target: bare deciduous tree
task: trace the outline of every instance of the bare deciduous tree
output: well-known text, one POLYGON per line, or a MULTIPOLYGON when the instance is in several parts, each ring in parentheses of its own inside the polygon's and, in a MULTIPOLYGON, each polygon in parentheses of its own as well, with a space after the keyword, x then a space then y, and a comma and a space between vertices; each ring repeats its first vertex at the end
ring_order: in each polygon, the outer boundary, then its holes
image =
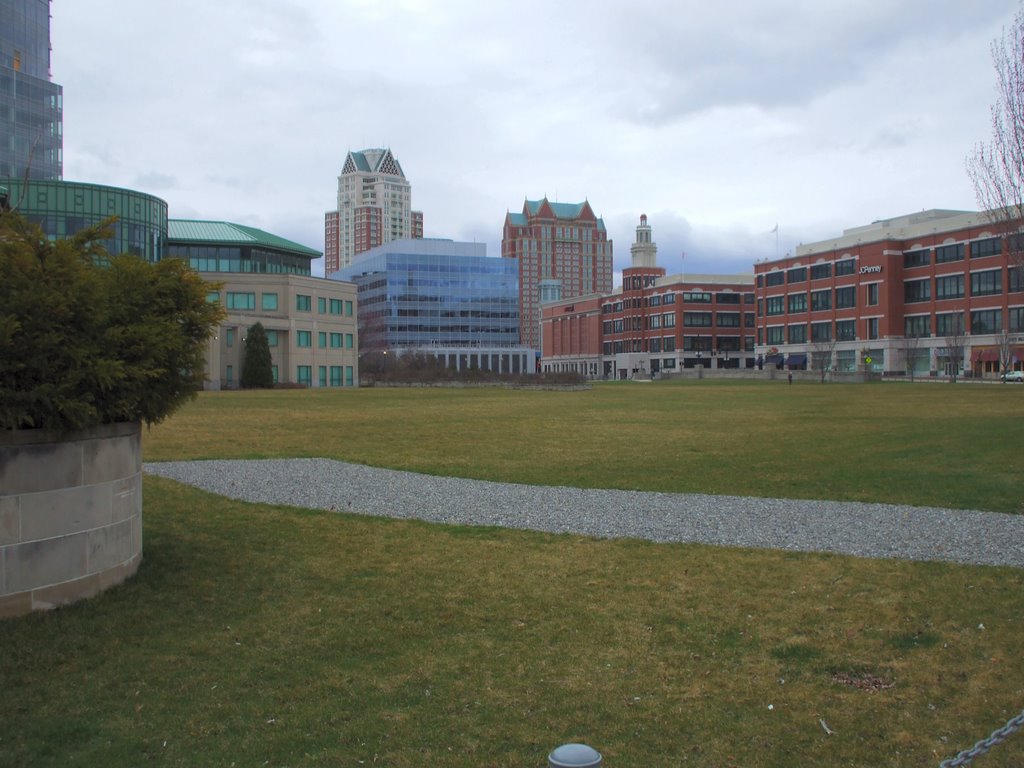
POLYGON ((904 336, 902 348, 905 369, 910 378, 911 382, 915 381, 915 376, 917 363, 921 355, 922 336, 915 333, 909 333, 904 336))
POLYGON ((956 383, 958 375, 963 364, 965 350, 967 346, 967 340, 962 313, 956 317, 948 334, 945 338, 949 363, 949 373, 952 383, 956 383))
POLYGON ((990 107, 992 133, 990 142, 980 142, 967 160, 967 172, 975 189, 977 202, 1000 236, 1010 268, 1024 271, 1024 238, 1020 234, 1024 211, 1024 7, 1016 15, 1009 29, 1004 29, 1002 36, 992 42, 991 51, 997 79, 996 99, 990 107))
POLYGON ((827 374, 832 368, 835 349, 837 343, 835 337, 830 339, 813 342, 811 346, 811 364, 812 370, 818 371, 821 383, 825 383, 827 374))

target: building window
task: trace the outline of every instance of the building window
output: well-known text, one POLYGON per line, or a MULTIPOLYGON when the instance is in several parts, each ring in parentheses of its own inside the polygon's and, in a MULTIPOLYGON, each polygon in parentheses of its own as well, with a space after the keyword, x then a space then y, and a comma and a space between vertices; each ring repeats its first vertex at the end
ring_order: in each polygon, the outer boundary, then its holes
POLYGON ((971 334, 991 334, 1000 332, 1002 329, 1001 310, 997 309, 990 310, 980 310, 971 312, 971 334))
POLYGON ((311 311, 312 303, 312 298, 310 295, 296 294, 296 310, 307 312, 311 311))
POLYGON ((786 274, 786 281, 790 284, 801 282, 806 282, 807 276, 807 271, 805 267, 789 269, 786 274))
POLYGON ((311 347, 311 332, 307 330, 300 330, 296 332, 296 346, 300 348, 306 348, 311 347))
POLYGON ((649 353, 661 353, 661 337, 656 337, 651 339, 650 340, 650 346, 649 353))
POLYGON ((675 294, 669 293, 671 294, 665 294, 662 298, 662 304, 675 304, 675 294))
POLYGON ((344 312, 345 316, 353 316, 353 302, 347 299, 344 303, 344 312))
POLYGON ((683 325, 686 327, 712 327, 712 312, 683 312, 683 325))
POLYGON ((832 269, 832 265, 829 263, 825 263, 821 264, 812 265, 810 273, 811 280, 825 279, 831 277, 832 269))
POLYGON ((856 336, 855 331, 855 320, 849 319, 851 320, 841 320, 836 322, 836 339, 839 341, 850 341, 855 340, 856 336))
POLYGON ((676 324, 676 312, 667 312, 662 315, 662 328, 674 328, 676 324))
POLYGON ((750 312, 744 312, 744 327, 749 328, 755 327, 755 318, 754 313, 750 312))
POLYGON ((661 305, 661 295, 652 295, 649 299, 649 306, 656 307, 661 305))
POLYGON ((866 306, 876 306, 879 302, 879 294, 878 283, 873 283, 866 286, 866 306))
POLYGON ((877 340, 879 336, 879 327, 878 318, 869 318, 867 321, 867 338, 870 340, 877 340))
POLYGON ((805 312, 807 309, 807 293, 796 293, 788 296, 788 313, 805 312))
POLYGON ((712 303, 712 296, 710 292, 683 292, 683 301, 689 303, 712 303))
POLYGON ((659 329, 661 326, 661 322, 662 318, 661 315, 653 315, 648 317, 649 325, 649 329, 659 329))
POLYGON ((773 296, 767 298, 766 305, 766 314, 769 316, 783 315, 784 311, 784 296, 773 296))
POLYGON ((342 348, 342 333, 335 333, 331 332, 330 335, 330 344, 331 348, 342 348))
POLYGON ((1008 331, 1010 332, 1019 333, 1024 331, 1024 307, 1013 307, 1008 309, 1008 331))
POLYGON ((831 309, 831 291, 827 290, 823 290, 821 291, 813 291, 811 294, 811 308, 812 312, 828 310, 831 309))
POLYGON ((318 307, 318 313, 323 314, 327 313, 327 301, 325 297, 318 297, 317 305, 318 307))
POLYGON ((905 317, 905 337, 912 338, 926 337, 930 336, 930 315, 920 315, 918 316, 911 316, 905 317))
POLYGON ((318 366, 318 382, 320 387, 327 387, 327 366, 318 366))
POLYGON ((255 292, 227 292, 226 299, 226 308, 229 310, 255 310, 255 292))
POLYGON ((964 295, 965 280, 962 274, 940 276, 935 278, 936 300, 962 298, 964 295))
POLYGON ((663 352, 674 352, 676 349, 676 338, 673 336, 667 336, 663 338, 662 344, 663 352))
POLYGON ((1001 270, 996 269, 982 272, 975 272, 971 274, 971 295, 976 296, 1000 294, 1002 292, 1001 281, 1001 270))
POLYGON ((342 386, 342 366, 331 366, 329 371, 330 375, 330 387, 338 387, 342 386))
POLYGON ((856 292, 854 286, 848 286, 835 289, 835 305, 837 309, 841 309, 852 308, 856 306, 856 292))
POLYGON ((904 267, 909 268, 930 265, 930 249, 918 249, 920 250, 909 251, 904 253, 904 267))
POLYGON ((227 347, 233 347, 234 343, 235 335, 235 329, 230 327, 225 329, 225 343, 227 347))
POLYGON ((327 347, 327 332, 318 332, 318 347, 322 349, 327 347))
POLYGON ((835 262, 835 276, 837 277, 851 275, 855 274, 855 260, 851 259, 844 260, 835 262))
POLYGON ((353 386, 353 366, 345 366, 345 386, 349 387, 353 386))
POLYGON ((231 387, 233 383, 233 365, 226 365, 226 382, 229 387, 231 387))
POLYGON ((1014 266, 1009 269, 1008 276, 1008 293, 1016 293, 1024 291, 1024 266, 1014 266))
POLYGON ((935 260, 936 264, 946 263, 964 260, 965 251, 964 244, 960 243, 935 247, 935 260))
POLYGON ((931 280, 927 278, 918 280, 909 280, 904 282, 904 298, 906 303, 913 303, 929 301, 931 298, 931 280))
POLYGON ((266 332, 269 347, 277 347, 279 342, 279 332, 276 330, 272 330, 268 329, 266 332))
POLYGON ((279 384, 279 370, 277 365, 272 365, 272 380, 274 384, 279 384))
POLYGON ((724 292, 716 294, 716 303, 720 305, 740 305, 740 294, 732 292, 724 292))
POLYGON ((718 312, 716 315, 716 323, 718 327, 736 328, 740 327, 740 312, 718 312))
POLYGON ((784 343, 783 334, 784 326, 770 326, 767 328, 766 339, 766 343, 771 345, 784 343))
POLYGON ((276 311, 278 308, 278 293, 263 293, 261 296, 261 309, 264 311, 276 311))
POLYGON ((207 294, 207 301, 210 303, 217 303, 220 299, 220 295, 219 291, 212 291, 207 294))
POLYGON ((802 323, 788 326, 788 340, 790 344, 802 344, 807 342, 807 325, 802 323))
POLYGON ((785 273, 781 271, 775 271, 773 272, 769 272, 765 277, 765 285, 769 287, 782 285, 784 283, 785 273))
POLYGON ((343 300, 339 299, 330 299, 330 314, 335 315, 343 315, 343 300))
POLYGON ((820 322, 811 324, 811 338, 812 342, 826 342, 831 341, 831 322, 820 322))
POLYGON ((971 257, 976 258, 997 255, 1002 252, 1002 243, 1000 238, 995 237, 982 240, 975 241, 970 244, 971 257))
POLYGON ((312 381, 312 366, 306 365, 298 365, 296 371, 296 377, 297 383, 307 386, 310 386, 312 381))
POLYGON ((964 330, 963 317, 963 312, 953 312, 949 313, 942 313, 936 314, 936 336, 942 337, 951 336, 962 334, 964 330))

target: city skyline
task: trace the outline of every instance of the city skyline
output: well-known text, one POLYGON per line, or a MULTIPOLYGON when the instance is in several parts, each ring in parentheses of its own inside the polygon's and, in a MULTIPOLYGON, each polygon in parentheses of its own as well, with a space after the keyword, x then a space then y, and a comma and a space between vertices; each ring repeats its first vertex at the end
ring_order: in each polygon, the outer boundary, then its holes
MULTIPOLYGON (((646 213, 658 232, 660 258, 670 272, 697 272, 736 273, 853 225, 930 208, 976 209, 963 161, 976 142, 987 140, 995 77, 988 48, 1019 6, 1008 0, 967 8, 954 3, 838 3, 810 8, 794 1, 710 9, 651 1, 622 7, 612 4, 405 4, 399 8, 312 0, 283 3, 132 3, 123 0, 53 6, 53 75, 64 87, 64 178, 136 188, 167 200, 173 216, 232 220, 259 227, 323 251, 323 223, 347 152, 370 146, 390 148, 400 157, 426 221, 425 236, 484 242, 496 257, 506 212, 520 210, 524 200, 589 201, 615 241, 630 243, 638 215, 646 213), (389 46, 378 51, 378 30, 388 28, 389 46)), ((625 249, 615 252, 615 271, 629 265, 625 249)))

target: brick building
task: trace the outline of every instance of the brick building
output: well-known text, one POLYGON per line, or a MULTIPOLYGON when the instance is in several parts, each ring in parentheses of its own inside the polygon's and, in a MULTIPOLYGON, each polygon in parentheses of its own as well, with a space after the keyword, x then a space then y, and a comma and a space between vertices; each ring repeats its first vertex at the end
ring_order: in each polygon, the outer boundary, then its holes
POLYGON ((746 369, 755 367, 755 315, 753 275, 666 275, 665 269, 656 265, 657 246, 652 239, 647 217, 643 215, 636 230, 636 239, 631 248, 631 266, 623 271, 622 287, 616 292, 602 292, 545 303, 542 308, 542 371, 576 371, 593 378, 643 378, 687 368, 746 369))
POLYGON ((1024 288, 1021 267, 1007 252, 1005 241, 983 213, 945 210, 931 210, 848 229, 835 238, 799 246, 795 255, 756 264, 757 328, 756 350, 766 364, 843 371, 871 371, 890 374, 939 375, 965 370, 977 377, 997 377, 1002 368, 1020 368, 1024 353, 1024 288))
POLYGON ((519 340, 525 346, 540 350, 541 302, 611 291, 612 285, 612 257, 613 243, 608 238, 603 220, 595 215, 588 201, 579 204, 552 203, 545 198, 537 201, 525 200, 521 214, 507 212, 503 228, 502 257, 518 259, 521 331, 519 340))

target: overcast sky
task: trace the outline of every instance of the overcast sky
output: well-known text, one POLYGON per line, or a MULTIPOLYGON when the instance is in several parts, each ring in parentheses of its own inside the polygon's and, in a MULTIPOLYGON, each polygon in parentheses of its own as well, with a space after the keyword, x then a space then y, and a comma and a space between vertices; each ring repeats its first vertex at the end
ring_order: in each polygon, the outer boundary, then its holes
POLYGON ((171 217, 225 220, 255 226, 323 251, 323 212, 335 208, 337 178, 348 150, 390 146, 412 185, 413 207, 424 212, 425 236, 481 241, 498 257, 505 211, 521 211, 524 198, 590 202, 615 241, 615 269, 626 266, 638 216, 647 213, 659 248, 659 264, 672 272, 698 272, 750 272, 752 263, 866 223, 930 208, 976 209, 963 161, 976 142, 989 139, 989 106, 995 93, 990 44, 1012 20, 1018 0, 724 0, 631 0, 516 0, 53 0, 53 79, 64 87, 64 179, 136 188, 167 200, 171 217))

